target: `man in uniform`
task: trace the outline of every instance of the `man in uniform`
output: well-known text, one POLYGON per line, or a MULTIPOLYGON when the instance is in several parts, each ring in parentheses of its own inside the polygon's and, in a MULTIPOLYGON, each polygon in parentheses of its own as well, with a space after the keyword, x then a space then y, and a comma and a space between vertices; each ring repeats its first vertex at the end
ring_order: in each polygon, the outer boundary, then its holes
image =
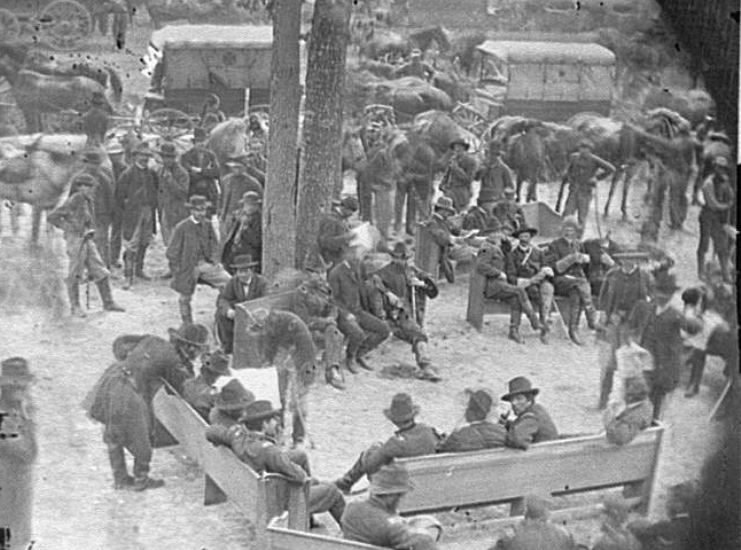
MULTIPOLYGON (((457 235, 459 232, 453 225, 450 219, 456 213, 451 197, 441 196, 436 202, 432 216, 425 224, 431 238, 439 248, 439 267, 440 271, 451 284, 455 281, 454 267, 451 262, 451 253, 462 244, 463 240, 457 235)), ((437 266, 430 266, 433 270, 437 266)))
POLYGON ((209 413, 208 420, 209 424, 216 426, 223 426, 228 428, 235 425, 240 425, 245 408, 256 399, 253 393, 245 388, 239 380, 235 378, 226 383, 215 398, 213 405, 209 413))
MULTIPOLYGON (((537 303, 539 307, 540 327, 541 331, 540 338, 544 344, 548 344, 549 316, 553 301, 554 291, 552 280, 554 274, 552 268, 546 265, 545 254, 541 249, 532 245, 531 240, 537 233, 537 229, 525 226, 514 231, 511 236, 518 239, 518 245, 507 254, 505 268, 508 283, 515 286, 525 289, 531 303, 537 303)), ((519 326, 519 320, 515 323, 519 326)))
POLYGON ((123 147, 119 142, 106 149, 112 166, 112 174, 114 203, 113 208, 110 241, 110 256, 111 266, 121 268, 122 229, 123 215, 121 207, 116 198, 119 194, 118 187, 121 174, 129 167, 125 158, 125 151, 123 147))
POLYGON ((364 475, 372 476, 383 466, 390 463, 394 458, 411 457, 433 454, 441 438, 438 432, 428 425, 416 422, 415 418, 419 413, 420 407, 414 403, 410 395, 403 393, 398 393, 393 397, 390 408, 384 409, 384 415, 398 428, 394 435, 384 443, 379 442, 374 444, 361 454, 351 468, 339 479, 335 481, 335 485, 345 494, 349 493, 354 485, 364 475))
POLYGON ((237 256, 248 254, 252 257, 256 263, 254 269, 257 273, 261 273, 262 249, 262 213, 261 206, 262 202, 261 195, 254 191, 246 191, 238 203, 239 209, 231 213, 226 220, 228 224, 225 233, 225 238, 221 254, 221 263, 228 272, 233 274, 232 263, 237 256))
POLYGON ((590 260, 578 238, 580 227, 576 219, 572 216, 565 219, 562 225, 562 236, 549 244, 546 255, 549 265, 555 273, 554 282, 555 295, 560 296, 568 296, 570 301, 569 305, 570 311, 568 322, 568 333, 571 340, 578 345, 583 345, 578 336, 578 326, 582 308, 584 309, 589 328, 595 331, 596 327, 596 311, 592 301, 591 288, 582 267, 590 260))
POLYGON ((267 294, 268 282, 265 278, 253 271, 258 264, 249 254, 236 256, 231 268, 237 272, 219 292, 216 304, 217 308, 215 317, 216 329, 223 352, 229 356, 233 353, 234 330, 236 312, 234 308, 237 304, 263 297, 267 294))
POLYGON ((163 243, 167 246, 175 226, 181 221, 187 217, 189 213, 186 205, 189 189, 189 175, 177 160, 176 146, 170 142, 166 142, 161 145, 159 153, 163 163, 157 169, 158 185, 158 210, 160 218, 160 225, 162 233, 163 243))
POLYGON ((456 429, 442 441, 438 447, 437 452, 468 452, 505 446, 507 435, 506 429, 500 424, 496 424, 487 420, 493 404, 493 398, 487 391, 467 389, 468 402, 465 414, 466 425, 456 429))
POLYGON ((230 447, 235 454, 258 473, 276 473, 287 477, 291 483, 301 485, 310 482, 309 493, 308 510, 310 514, 328 512, 339 525, 345 506, 344 497, 333 484, 319 482, 311 477, 308 459, 305 454, 285 451, 277 444, 280 434, 280 422, 281 411, 273 408, 269 401, 258 400, 246 405, 241 418, 245 425, 235 425, 230 427, 212 426, 206 429, 206 439, 214 445, 230 447))
POLYGON ((729 179, 729 163, 725 157, 719 156, 714 159, 713 166, 713 173, 704 181, 701 189, 704 201, 699 217, 700 227, 700 237, 697 250, 697 262, 698 278, 703 278, 704 274, 702 269, 711 239, 723 272, 724 280, 731 281, 729 270, 729 240, 723 228, 724 224, 732 223, 732 208, 735 202, 735 195, 729 179))
POLYGON ((493 140, 489 142, 488 153, 485 162, 478 170, 474 179, 481 181, 480 192, 480 198, 483 193, 495 202, 501 200, 505 189, 508 188, 514 188, 514 183, 511 170, 501 158, 501 144, 493 140))
POLYGON ((486 283, 484 296, 489 299, 508 301, 511 309, 510 320, 509 339, 519 343, 523 343, 519 330, 521 315, 523 310, 530 321, 533 330, 543 330, 535 313, 525 288, 508 282, 507 278, 505 254, 502 249, 501 243, 503 238, 502 232, 493 226, 485 231, 486 241, 482 246, 476 259, 476 272, 486 278, 486 283))
POLYGON ((615 166, 593 153, 591 141, 581 140, 579 144, 579 151, 571 154, 561 187, 561 192, 566 182, 570 184, 568 196, 564 208, 564 216, 569 216, 577 212, 578 221, 582 228, 585 226, 589 210, 597 180, 615 172, 615 166), (602 173, 598 174, 601 168, 602 173))
POLYGON ((445 173, 440 184, 440 189, 444 194, 452 199, 455 212, 460 212, 467 208, 472 196, 472 191, 471 186, 476 168, 476 161, 466 153, 469 148, 469 144, 462 139, 457 138, 450 142, 450 147, 451 151, 446 172, 445 173))
POLYGON ((639 372, 627 378, 624 383, 622 394, 616 398, 611 400, 604 412, 603 419, 607 441, 617 445, 624 445, 632 441, 639 432, 650 427, 653 419, 652 406, 648 398, 649 390, 642 372, 639 372))
POLYGON ((492 210, 494 217, 498 219, 505 233, 508 234, 517 229, 526 225, 524 213, 521 207, 515 200, 516 193, 515 188, 510 186, 504 188, 503 195, 504 198, 496 203, 492 210))
POLYGON ((530 495, 525 498, 524 507, 524 519, 514 527, 514 532, 510 533, 499 539, 492 550, 542 550, 546 549, 555 550, 576 550, 577 547, 572 535, 562 527, 548 521, 549 513, 547 502, 543 499, 534 495, 530 495))
POLYGON ((153 217, 157 204, 158 175, 147 166, 151 153, 146 143, 140 143, 133 153, 133 164, 122 173, 116 185, 116 199, 119 209, 123 212, 122 233, 124 253, 124 270, 125 282, 123 288, 128 290, 133 284, 134 275, 145 280, 150 279, 143 273, 143 268, 146 251, 152 239, 154 230, 154 221, 153 217))
POLYGON ((330 212, 323 216, 319 223, 317 238, 319 251, 324 261, 334 266, 342 261, 349 242, 353 237, 348 224, 348 220, 359 207, 357 199, 351 195, 340 200, 333 200, 331 204, 332 208, 330 212))
POLYGON ((83 130, 86 135, 86 147, 91 148, 96 148, 103 145, 110 121, 109 116, 109 112, 105 109, 106 105, 106 101, 104 95, 98 91, 94 91, 91 97, 91 108, 82 116, 82 122, 83 130))
POLYGON ((229 375, 228 358, 222 352, 218 350, 212 353, 204 354, 201 359, 202 363, 199 375, 194 378, 186 380, 183 384, 183 398, 206 420, 208 420, 210 412, 214 405, 217 393, 214 384, 220 377, 229 375))
POLYGON ((80 306, 79 285, 83 278, 84 272, 87 268, 87 276, 97 283, 104 310, 121 312, 125 310, 113 300, 110 285, 110 273, 103 263, 94 241, 95 215, 93 193, 97 182, 91 175, 82 173, 72 177, 70 196, 64 203, 49 214, 47 220, 53 225, 63 230, 67 254, 69 258, 69 271, 66 283, 72 316, 85 317, 86 315, 80 306))
POLYGON ((648 302, 651 298, 653 281, 650 273, 639 268, 639 262, 648 260, 648 254, 640 251, 628 251, 614 254, 613 258, 620 264, 608 272, 602 285, 598 301, 600 305, 601 315, 600 325, 606 328, 606 339, 610 346, 607 362, 602 367, 601 386, 598 406, 601 410, 606 406, 612 387, 614 373, 617 367, 615 353, 626 336, 630 314, 638 301, 648 302))
POLYGON ((110 231, 115 209, 114 188, 111 171, 102 166, 103 158, 99 150, 89 150, 84 153, 82 160, 84 166, 80 173, 89 174, 97 181, 93 193, 94 197, 95 231, 94 240, 106 268, 110 269, 111 265, 110 256, 110 231))
POLYGON ((437 546, 434 538, 420 530, 413 527, 412 523, 399 515, 397 509, 400 501, 406 493, 414 489, 408 473, 403 466, 392 463, 384 466, 371 476, 368 500, 351 502, 347 505, 341 521, 344 539, 372 545, 400 550, 436 550, 437 546))
POLYGON ((241 156, 231 158, 225 163, 230 172, 221 182, 222 186, 221 202, 218 213, 220 230, 222 241, 228 234, 229 227, 232 227, 232 216, 243 204, 243 200, 246 193, 250 191, 255 192, 261 200, 263 193, 263 188, 259 181, 247 173, 247 168, 244 160, 241 156))
POLYGON ((502 401, 509 401, 516 418, 510 419, 505 415, 499 420, 507 428, 507 446, 520 449, 527 450, 531 444, 558 439, 558 433, 555 425, 549 414, 543 406, 534 401, 539 392, 539 388, 533 388, 530 381, 525 377, 520 376, 509 380, 509 392, 501 397, 502 401))
POLYGON ((477 204, 470 207, 464 216, 462 222, 462 229, 465 231, 477 229, 483 232, 486 228, 494 223, 499 224, 499 220, 492 215, 493 201, 493 197, 491 189, 486 189, 479 192, 477 199, 477 204))
POLYGON ((179 307, 183 324, 193 323, 191 300, 199 281, 221 290, 229 281, 230 277, 218 261, 218 241, 213 227, 206 214, 209 204, 205 197, 193 195, 186 204, 190 211, 190 216, 179 223, 174 230, 166 252, 170 270, 173 276, 170 286, 180 294, 179 307))
POLYGON ((209 221, 214 214, 219 203, 219 191, 217 180, 220 174, 217 157, 206 145, 208 134, 204 128, 196 127, 194 130, 193 147, 182 155, 180 161, 182 165, 188 173, 190 182, 189 189, 189 198, 196 194, 205 197, 210 203, 206 216, 209 221))

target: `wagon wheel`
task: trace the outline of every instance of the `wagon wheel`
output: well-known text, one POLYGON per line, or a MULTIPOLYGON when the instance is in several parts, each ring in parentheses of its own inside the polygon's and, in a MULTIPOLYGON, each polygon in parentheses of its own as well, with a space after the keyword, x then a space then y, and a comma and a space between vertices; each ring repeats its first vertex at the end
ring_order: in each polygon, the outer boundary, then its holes
POLYGON ((453 117, 458 124, 478 136, 485 130, 487 122, 486 118, 474 108, 467 104, 457 104, 452 112, 453 117))
POLYGON ((4 40, 11 41, 19 38, 21 30, 20 23, 14 13, 6 9, 0 9, 0 36, 3 36, 4 40))
POLYGON ((89 36, 92 32, 92 19, 88 10, 81 4, 73 0, 54 0, 42 10, 39 19, 51 45, 56 49, 67 50, 75 48, 84 37, 89 36))
POLYGON ((165 138, 176 139, 192 132, 195 126, 193 117, 179 110, 170 108, 158 109, 144 116, 143 127, 165 138))

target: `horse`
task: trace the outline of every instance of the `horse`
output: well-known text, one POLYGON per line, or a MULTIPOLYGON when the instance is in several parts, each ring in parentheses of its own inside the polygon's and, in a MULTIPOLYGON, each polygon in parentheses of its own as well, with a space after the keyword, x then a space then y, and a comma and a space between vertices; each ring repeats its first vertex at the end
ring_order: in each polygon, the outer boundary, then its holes
POLYGON ((446 31, 439 25, 436 26, 427 27, 414 32, 408 36, 408 40, 413 48, 418 48, 423 52, 429 49, 435 41, 441 52, 447 52, 452 47, 446 31))
POLYGON ((518 133, 508 139, 509 145, 506 150, 505 161, 516 174, 516 199, 519 203, 523 183, 528 182, 526 197, 527 202, 537 201, 537 185, 539 181, 544 181, 547 163, 546 145, 545 140, 549 134, 548 129, 538 120, 529 120, 522 124, 518 133))

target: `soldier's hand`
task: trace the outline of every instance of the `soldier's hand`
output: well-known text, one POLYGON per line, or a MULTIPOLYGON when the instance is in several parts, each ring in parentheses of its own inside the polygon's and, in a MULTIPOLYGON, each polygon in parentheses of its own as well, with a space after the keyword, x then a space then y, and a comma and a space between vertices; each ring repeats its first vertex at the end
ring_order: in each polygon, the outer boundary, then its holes
POLYGON ((232 320, 236 317, 235 316, 236 313, 234 309, 229 309, 226 314, 227 318, 232 320))

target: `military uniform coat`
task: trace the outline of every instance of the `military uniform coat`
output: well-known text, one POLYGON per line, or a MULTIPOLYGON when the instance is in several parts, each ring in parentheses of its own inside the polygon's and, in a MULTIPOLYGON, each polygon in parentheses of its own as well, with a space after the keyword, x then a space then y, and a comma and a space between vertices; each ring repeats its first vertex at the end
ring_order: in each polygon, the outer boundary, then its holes
POLYGON ((522 449, 526 449, 532 444, 557 439, 558 433, 555 425, 549 414, 543 406, 535 402, 531 407, 520 415, 513 421, 508 424, 507 429, 507 446, 522 449))
POLYGON ((225 316, 229 310, 234 308, 236 304, 242 303, 249 300, 253 300, 265 296, 268 290, 268 281, 260 275, 253 273, 250 281, 246 288, 237 276, 232 277, 227 284, 219 293, 216 304, 218 316, 225 316))
POLYGON ((188 199, 189 183, 189 177, 187 171, 177 162, 170 168, 160 167, 157 173, 159 182, 158 197, 158 210, 160 211, 162 228, 165 244, 169 243, 169 238, 178 223, 189 216, 189 209, 185 205, 188 199))
POLYGON ((498 550, 573 550, 577 548, 572 536, 564 529, 547 521, 535 519, 525 519, 516 526, 513 535, 504 537, 499 540, 494 548, 498 550))
POLYGON ((217 182, 220 174, 218 162, 216 155, 210 150, 204 147, 193 147, 180 157, 180 162, 189 175, 189 196, 198 195, 204 196, 212 205, 207 212, 210 217, 214 214, 219 203, 219 192, 217 182))
POLYGON ((116 203, 122 211, 122 233, 125 242, 131 239, 138 223, 141 210, 147 208, 154 212, 157 206, 158 180, 157 174, 149 168, 141 168, 132 163, 121 175, 116 185, 116 203))
POLYGON ((503 285, 508 285, 507 281, 501 278, 502 274, 506 275, 506 257, 500 246, 486 240, 480 249, 476 259, 475 268, 477 273, 486 277, 486 283, 484 293, 485 297, 495 299, 499 296, 504 287, 503 285))
POLYGON ((482 190, 491 190, 492 199, 497 201, 502 198, 504 189, 509 187, 514 188, 513 179, 511 169, 500 159, 494 162, 490 162, 482 166, 476 173, 475 178, 481 181, 480 194, 482 190))
POLYGON ((226 229, 221 258, 222 263, 227 272, 234 275, 235 269, 231 265, 236 257, 240 255, 249 254, 258 263, 253 269, 257 272, 261 272, 262 248, 262 210, 258 210, 250 215, 239 212, 235 215, 228 218, 228 225, 226 229))
POLYGON ((172 275, 171 288, 177 292, 186 295, 192 295, 195 291, 197 280, 195 269, 199 263, 204 262, 216 264, 218 260, 219 245, 217 237, 211 223, 207 219, 197 224, 190 216, 180 222, 175 228, 167 248, 166 255, 172 275))
POLYGON ((518 245, 509 252, 506 259, 505 270, 509 284, 517 284, 517 278, 523 278, 530 279, 539 273, 542 267, 545 267, 545 254, 543 250, 535 246, 530 246, 527 250, 518 245))
POLYGON ((466 452, 506 446, 507 432, 503 426, 486 421, 479 421, 473 422, 455 430, 439 445, 438 452, 466 452))
POLYGON ((441 438, 435 429, 423 423, 416 423, 409 427, 397 430, 394 435, 381 445, 371 448, 364 453, 363 462, 365 473, 370 475, 376 472, 383 466, 391 462, 394 458, 413 457, 434 454, 441 438))
POLYGON ((356 269, 350 266, 347 262, 343 261, 330 270, 327 277, 331 290, 332 299, 340 308, 351 313, 355 313, 362 310, 361 293, 361 281, 356 269))
POLYGON ((497 203, 492 210, 493 216, 497 218, 502 226, 510 230, 510 232, 526 225, 526 222, 523 211, 519 204, 513 200, 508 200, 504 199, 497 203))
POLYGON ((350 229, 346 221, 337 212, 333 211, 323 216, 318 226, 317 241, 320 254, 325 262, 334 265, 342 261, 343 254, 347 246, 348 240, 346 236, 350 229))
POLYGON ((462 225, 463 230, 470 230, 477 229, 481 231, 494 224, 491 222, 493 222, 499 225, 497 219, 490 215, 486 210, 476 204, 470 208, 463 218, 462 225))

